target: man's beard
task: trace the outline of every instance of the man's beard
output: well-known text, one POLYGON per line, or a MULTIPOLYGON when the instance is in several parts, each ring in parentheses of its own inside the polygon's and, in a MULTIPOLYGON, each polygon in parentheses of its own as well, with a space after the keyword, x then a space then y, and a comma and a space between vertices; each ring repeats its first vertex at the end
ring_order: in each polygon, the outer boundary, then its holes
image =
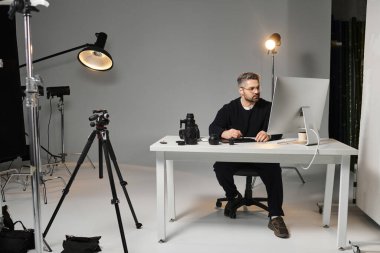
POLYGON ((261 95, 256 95, 252 96, 249 96, 251 97, 245 96, 245 100, 249 101, 250 102, 255 103, 259 100, 260 96, 261 95))

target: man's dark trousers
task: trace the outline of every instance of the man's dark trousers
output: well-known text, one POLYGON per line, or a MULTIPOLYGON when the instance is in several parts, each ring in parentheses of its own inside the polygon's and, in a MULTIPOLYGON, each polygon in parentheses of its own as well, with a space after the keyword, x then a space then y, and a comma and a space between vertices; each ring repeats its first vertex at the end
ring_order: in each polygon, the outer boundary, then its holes
POLYGON ((223 188, 226 193, 226 197, 229 199, 233 199, 236 195, 238 191, 234 182, 234 175, 238 170, 245 169, 243 170, 255 169, 266 187, 268 198, 268 203, 269 217, 274 216, 284 216, 284 213, 282 209, 283 197, 283 190, 281 168, 278 163, 247 163, 225 162, 216 162, 214 165, 214 170, 216 174, 217 179, 219 183, 223 188))

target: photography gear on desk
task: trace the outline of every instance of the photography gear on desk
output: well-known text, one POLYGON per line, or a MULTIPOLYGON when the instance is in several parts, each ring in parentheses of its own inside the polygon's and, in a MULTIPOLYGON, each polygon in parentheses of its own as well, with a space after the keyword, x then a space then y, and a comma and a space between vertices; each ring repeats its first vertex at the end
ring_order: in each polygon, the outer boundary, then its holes
POLYGON ((109 181, 112 195, 111 204, 115 206, 116 215, 124 251, 124 253, 128 253, 124 231, 120 214, 119 203, 115 186, 111 164, 111 160, 127 201, 137 229, 141 228, 142 224, 138 222, 130 199, 126 187, 127 183, 123 178, 121 172, 117 163, 115 154, 109 138, 109 132, 106 126, 110 122, 107 110, 94 110, 93 115, 89 117, 90 122, 90 126, 95 128, 90 135, 86 144, 81 154, 74 170, 67 184, 48 224, 42 236, 45 238, 71 186, 79 170, 79 169, 87 155, 96 136, 98 138, 99 156, 99 177, 102 178, 103 162, 103 153, 105 158, 109 181))
POLYGON ((185 145, 186 144, 185 141, 177 141, 175 142, 179 145, 185 145))
POLYGON ((208 140, 210 145, 219 145, 220 139, 218 135, 216 134, 211 134, 209 138, 209 140, 208 140))
POLYGON ((182 126, 182 124, 185 124, 185 128, 179 130, 179 137, 185 141, 185 144, 193 145, 197 144, 199 137, 200 139, 200 134, 197 123, 195 125, 194 114, 192 113, 187 113, 186 119, 182 120, 180 120, 180 129, 182 126))

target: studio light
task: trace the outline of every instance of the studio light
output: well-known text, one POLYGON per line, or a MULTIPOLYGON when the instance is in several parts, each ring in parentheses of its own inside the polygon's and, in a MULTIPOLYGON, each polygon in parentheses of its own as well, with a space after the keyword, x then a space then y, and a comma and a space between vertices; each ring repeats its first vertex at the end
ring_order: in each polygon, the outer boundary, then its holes
POLYGON ((274 56, 277 52, 277 50, 281 45, 281 37, 279 33, 273 33, 273 34, 269 36, 267 40, 265 42, 265 47, 267 50, 267 54, 271 54, 272 56, 272 87, 271 98, 273 99, 274 90, 275 80, 275 73, 274 68, 275 70, 274 56))
POLYGON ((94 45, 90 45, 83 49, 78 55, 78 60, 85 66, 91 69, 101 71, 105 71, 111 69, 113 65, 113 61, 111 56, 104 48, 107 39, 107 35, 105 33, 101 32, 102 33, 96 33, 97 39, 94 45))
MULTIPOLYGON (((66 50, 44 57, 33 61, 33 63, 39 62, 48 59, 70 52, 80 49, 82 49, 78 54, 77 58, 81 64, 93 70, 100 71, 105 71, 110 70, 113 66, 113 61, 111 55, 104 49, 107 38, 107 34, 103 32, 95 34, 97 38, 96 42, 93 44, 85 44, 66 50)), ((26 63, 19 66, 20 68, 26 66, 26 63)))
POLYGON ((268 54, 270 53, 274 54, 278 52, 276 50, 281 44, 281 37, 279 33, 274 33, 266 40, 265 45, 266 49, 268 50, 268 54))

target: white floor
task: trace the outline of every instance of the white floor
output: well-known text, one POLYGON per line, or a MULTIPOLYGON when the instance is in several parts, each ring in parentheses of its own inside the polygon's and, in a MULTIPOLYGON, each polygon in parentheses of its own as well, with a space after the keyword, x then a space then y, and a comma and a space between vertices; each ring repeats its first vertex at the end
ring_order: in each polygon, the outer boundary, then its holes
MULTIPOLYGON (((283 170, 285 221, 291 233, 291 239, 281 239, 274 236, 272 231, 267 228, 267 214, 254 207, 238 210, 237 219, 226 218, 223 214, 223 209, 215 209, 215 199, 224 195, 216 180, 210 164, 197 164, 175 163, 176 201, 177 220, 168 224, 167 229, 168 239, 166 243, 158 243, 156 216, 155 168, 120 165, 124 179, 128 182, 127 189, 138 219, 144 225, 140 230, 136 228, 126 200, 117 178, 114 174, 128 249, 131 253, 154 252, 174 252, 189 253, 216 252, 221 253, 240 252, 290 252, 340 252, 336 246, 337 209, 333 208, 330 228, 323 228, 321 216, 318 212, 317 202, 321 202, 323 198, 325 169, 314 169, 302 172, 307 184, 302 184, 294 170, 283 170)), ((114 206, 111 203, 111 193, 107 173, 103 179, 98 179, 98 169, 92 169, 89 164, 83 164, 46 238, 54 252, 61 252, 65 235, 86 236, 102 236, 100 242, 103 252, 112 253, 123 252, 114 206)), ((29 227, 33 227, 33 217, 30 187, 24 192, 19 184, 13 180, 6 188, 6 203, 9 207, 13 220, 21 220, 29 227)), ((374 240, 380 240, 380 227, 353 205, 349 209, 347 240, 368 242, 374 240)), ((47 192, 48 204, 41 204, 42 219, 43 232, 62 194, 63 185, 59 180, 47 181, 47 192)), ((374 246, 369 245, 360 247, 362 252, 380 252, 380 245, 374 246)), ((68 181, 70 177, 64 168, 56 169, 55 176, 61 175, 68 181)), ((264 187, 259 181, 255 188, 255 195, 265 195, 264 187)), ((243 192, 244 178, 238 178, 239 189, 243 192)), ((338 187, 336 183, 334 192, 336 196, 338 187)), ((349 246, 345 252, 353 252, 349 246)), ((336 179, 340 176, 337 170, 336 179)), ((70 164, 71 169, 76 164, 70 164)), ((334 201, 338 201, 335 195, 334 201)))

